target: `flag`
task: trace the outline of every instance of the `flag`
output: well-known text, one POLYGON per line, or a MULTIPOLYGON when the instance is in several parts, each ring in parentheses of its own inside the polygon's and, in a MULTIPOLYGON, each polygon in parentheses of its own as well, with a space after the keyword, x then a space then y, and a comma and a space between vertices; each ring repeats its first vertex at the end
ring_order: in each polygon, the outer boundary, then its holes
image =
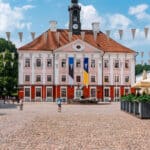
POLYGON ((135 39, 136 29, 131 29, 132 37, 134 39, 135 39))
POLYGON ((10 41, 11 32, 6 32, 6 36, 8 41, 10 41))
POLYGON ((73 85, 74 81, 74 58, 73 57, 69 57, 69 84, 72 85, 73 85))
POLYGON ((119 30, 118 30, 120 38, 120 40, 122 40, 123 34, 123 30, 121 29, 119 30))
POLYGON ((111 30, 106 30, 106 34, 108 39, 109 39, 111 32, 111 30))
POLYGON ((149 37, 148 36, 149 30, 149 28, 144 28, 145 38, 149 37))
POLYGON ((33 41, 35 38, 35 32, 31 32, 31 37, 33 41))
POLYGON ((89 75, 88 72, 89 74, 89 69, 88 60, 89 62, 88 58, 84 58, 84 66, 83 77, 83 81, 84 85, 88 86, 89 82, 89 75))
POLYGON ((22 42, 23 36, 23 32, 18 32, 19 37, 20 41, 21 42, 22 42))

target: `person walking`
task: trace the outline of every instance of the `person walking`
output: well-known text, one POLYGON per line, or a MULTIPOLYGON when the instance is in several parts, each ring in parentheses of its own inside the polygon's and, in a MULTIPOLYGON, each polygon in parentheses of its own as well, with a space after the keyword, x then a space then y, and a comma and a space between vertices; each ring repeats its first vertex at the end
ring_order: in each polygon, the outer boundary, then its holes
POLYGON ((58 108, 58 112, 61 112, 61 106, 62 108, 61 104, 62 106, 62 101, 60 97, 58 97, 57 102, 58 108))

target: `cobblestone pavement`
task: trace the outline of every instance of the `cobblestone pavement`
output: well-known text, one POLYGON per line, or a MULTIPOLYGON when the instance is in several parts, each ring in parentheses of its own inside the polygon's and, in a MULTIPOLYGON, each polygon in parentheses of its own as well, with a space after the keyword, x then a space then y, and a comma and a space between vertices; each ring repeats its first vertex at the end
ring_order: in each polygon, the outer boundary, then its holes
POLYGON ((0 109, 0 150, 150 150, 150 120, 141 120, 124 112, 120 111, 119 107, 119 103, 113 103, 109 105, 63 105, 61 113, 57 112, 57 105, 49 103, 25 103, 23 112, 18 109, 0 109))

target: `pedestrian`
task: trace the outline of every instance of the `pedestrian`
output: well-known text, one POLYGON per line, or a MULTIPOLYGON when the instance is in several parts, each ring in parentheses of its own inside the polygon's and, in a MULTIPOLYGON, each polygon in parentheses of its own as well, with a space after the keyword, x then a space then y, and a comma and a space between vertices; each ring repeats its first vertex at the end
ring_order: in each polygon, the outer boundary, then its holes
POLYGON ((20 99, 20 109, 22 112, 23 108, 23 99, 20 99))
POLYGON ((61 109, 62 101, 60 97, 58 97, 57 102, 58 108, 58 112, 61 112, 61 109))

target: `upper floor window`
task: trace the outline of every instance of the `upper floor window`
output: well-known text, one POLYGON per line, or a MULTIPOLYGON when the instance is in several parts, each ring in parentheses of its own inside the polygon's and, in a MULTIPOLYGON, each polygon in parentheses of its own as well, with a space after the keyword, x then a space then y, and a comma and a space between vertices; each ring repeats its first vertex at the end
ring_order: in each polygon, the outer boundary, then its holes
POLYGON ((109 76, 105 76, 104 78, 104 82, 109 82, 109 76))
POLYGON ((30 59, 28 58, 26 59, 25 60, 25 67, 30 67, 30 59))
POLYGON ((95 68, 95 60, 91 60, 91 68, 95 68))
POLYGON ((115 60, 114 65, 115 68, 119 68, 119 60, 115 60))
POLYGON ((66 67, 66 59, 62 59, 61 65, 63 69, 64 68, 66 67))
POLYGON ((47 82, 51 82, 52 80, 52 76, 51 75, 47 75, 47 82))
POLYGON ((129 61, 127 60, 125 60, 125 68, 128 69, 129 67, 129 61))
POLYGON ((115 82, 119 82, 119 76, 115 76, 115 82))
POLYGON ((25 82, 29 82, 30 80, 30 75, 25 75, 25 82))
POLYGON ((77 59, 76 62, 76 66, 77 68, 81 67, 81 63, 80 59, 77 59))
POLYGON ((52 59, 47 59, 47 67, 52 67, 52 59))
POLYGON ((66 82, 66 75, 62 75, 62 82, 66 82))
POLYGON ((109 62, 108 60, 104 60, 104 68, 108 68, 109 62))
POLYGON ((96 82, 95 76, 91 76, 91 82, 96 82))
POLYGON ((38 75, 36 77, 36 82, 41 82, 41 77, 42 76, 38 75))
POLYGON ((76 82, 81 82, 81 76, 76 76, 76 82))
POLYGON ((125 80, 126 83, 129 82, 129 76, 127 76, 126 75, 125 80))
POLYGON ((41 65, 41 59, 36 59, 36 65, 37 67, 41 67, 42 63, 41 65))

